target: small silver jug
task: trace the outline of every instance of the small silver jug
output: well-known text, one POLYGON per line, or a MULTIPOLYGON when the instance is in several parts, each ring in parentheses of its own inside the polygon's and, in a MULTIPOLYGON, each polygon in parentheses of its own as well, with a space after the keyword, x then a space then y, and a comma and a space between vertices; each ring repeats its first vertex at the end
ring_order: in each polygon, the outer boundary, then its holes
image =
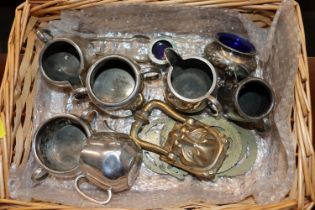
POLYGON ((41 30, 37 30, 37 36, 41 41, 45 43, 44 47, 41 51, 39 57, 39 64, 40 70, 44 78, 50 83, 56 86, 70 88, 75 89, 84 86, 85 81, 84 80, 87 72, 87 68, 89 60, 91 60, 92 56, 87 50, 90 46, 88 41, 77 36, 53 37, 47 31, 41 30))
POLYGON ((129 135, 120 133, 108 132, 99 132, 91 135, 80 154, 80 168, 83 174, 78 176, 75 180, 75 188, 82 196, 93 202, 104 205, 110 201, 112 196, 112 192, 120 192, 129 189, 133 184, 137 177, 142 161, 142 150, 130 139, 129 135), (80 185, 85 182, 89 182, 102 189, 107 190, 108 194, 108 198, 104 201, 96 200, 81 190, 80 185))
POLYGON ((166 77, 164 79, 165 87, 165 91, 164 95, 167 103, 177 110, 186 113, 193 113, 198 112, 204 109, 209 104, 215 115, 219 113, 221 109, 220 105, 216 99, 216 98, 211 95, 214 91, 216 87, 217 83, 217 74, 214 68, 210 62, 203 58, 199 57, 189 57, 184 59, 176 52, 170 48, 165 49, 165 55, 167 60, 170 64, 166 77))
POLYGON ((206 46, 204 52, 206 60, 207 59, 216 67, 219 74, 224 77, 225 76, 235 77, 238 79, 242 79, 248 77, 257 67, 256 50, 253 44, 246 38, 240 35, 235 34, 231 33, 220 32, 215 35, 215 40, 211 43, 206 46))

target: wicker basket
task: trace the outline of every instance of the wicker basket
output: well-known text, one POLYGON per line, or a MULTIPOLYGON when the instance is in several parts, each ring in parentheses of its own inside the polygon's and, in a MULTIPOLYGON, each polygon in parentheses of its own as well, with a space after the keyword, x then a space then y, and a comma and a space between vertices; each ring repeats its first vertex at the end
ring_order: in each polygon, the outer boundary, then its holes
MULTIPOLYGON (((72 207, 55 204, 38 202, 24 202, 9 199, 8 178, 10 165, 14 163, 19 166, 25 165, 29 156, 31 145, 33 103, 34 90, 33 86, 37 73, 37 60, 34 54, 35 30, 39 25, 51 20, 58 19, 61 11, 68 9, 78 9, 117 2, 117 0, 28 0, 16 8, 15 17, 8 44, 8 55, 0 93, 1 117, 5 125, 6 135, 0 142, 0 209, 68 209, 72 207)), ((289 194, 284 200, 279 203, 261 206, 257 205, 253 199, 249 198, 238 203, 220 206, 208 204, 192 204, 188 206, 178 206, 178 208, 242 209, 313 209, 315 197, 315 161, 312 143, 312 120, 310 99, 309 76, 303 24, 299 5, 295 2, 295 11, 299 25, 299 37, 302 47, 299 57, 298 72, 295 82, 295 102, 292 112, 291 124, 296 143, 297 171, 295 181, 289 194)), ((196 5, 208 7, 218 7, 233 8, 238 10, 249 17, 261 27, 268 27, 271 23, 275 13, 280 4, 280 0, 177 0, 158 1, 154 0, 129 0, 129 2, 147 2, 151 4, 173 4, 196 5)))

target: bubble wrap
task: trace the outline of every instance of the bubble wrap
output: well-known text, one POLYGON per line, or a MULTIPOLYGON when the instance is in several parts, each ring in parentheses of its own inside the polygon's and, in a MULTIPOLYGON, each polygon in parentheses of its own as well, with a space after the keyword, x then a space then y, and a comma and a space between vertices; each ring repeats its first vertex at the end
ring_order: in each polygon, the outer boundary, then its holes
MULTIPOLYGON (((291 134, 289 122, 293 101, 293 89, 297 66, 297 57, 300 46, 296 19, 292 1, 288 0, 282 2, 281 8, 277 11, 271 27, 267 29, 258 28, 253 22, 233 10, 172 6, 130 5, 119 4, 76 11, 66 11, 61 14, 61 20, 51 21, 48 26, 54 36, 71 35, 78 35, 92 40, 94 57, 110 54, 118 53, 131 57, 137 61, 148 62, 148 43, 133 41, 122 41, 103 39, 105 37, 114 37, 127 38, 139 34, 146 35, 152 38, 162 35, 172 37, 176 44, 178 52, 184 56, 202 56, 205 45, 211 42, 214 34, 220 31, 234 32, 248 36, 257 48, 260 60, 260 66, 254 75, 265 78, 273 87, 276 95, 276 104, 272 119, 272 131, 263 135, 256 134, 256 138, 258 150, 256 162, 252 169, 244 175, 232 178, 219 178, 217 182, 205 181, 200 181, 191 176, 187 176, 183 182, 167 175, 159 175, 147 170, 143 164, 139 176, 131 190, 113 195, 112 201, 106 207, 135 208, 151 208, 176 206, 197 202, 204 202, 221 204, 237 202, 249 196, 253 196, 258 203, 270 203, 279 201, 288 193, 293 181, 295 170, 294 141, 291 134)), ((29 200, 33 199, 86 207, 92 207, 99 206, 82 198, 79 194, 75 192, 73 179, 60 179, 50 176, 42 184, 34 185, 30 178, 33 171, 38 166, 31 152, 26 168, 11 167, 10 180, 10 187, 11 197, 16 199, 29 200)), ((47 84, 40 76, 37 82, 36 104, 34 114, 34 131, 45 120, 57 114, 66 112, 80 115, 83 110, 96 108, 87 101, 75 103, 70 99, 70 92, 47 84)), ((107 130, 103 120, 107 121, 109 126, 118 132, 129 133, 133 118, 112 120, 101 114, 92 128, 99 130, 107 130)), ((163 100, 163 81, 145 82, 144 95, 146 100, 157 99, 163 100)), ((106 194, 94 187, 89 187, 90 194, 101 198, 106 194)), ((154 111, 152 119, 162 116, 162 112, 154 111)))

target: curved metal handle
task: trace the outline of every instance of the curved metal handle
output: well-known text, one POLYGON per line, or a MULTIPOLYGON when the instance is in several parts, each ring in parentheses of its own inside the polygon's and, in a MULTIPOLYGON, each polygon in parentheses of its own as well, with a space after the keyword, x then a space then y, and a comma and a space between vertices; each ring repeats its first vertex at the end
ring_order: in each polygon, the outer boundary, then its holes
POLYGON ((269 117, 265 117, 263 118, 255 124, 255 129, 259 132, 266 132, 270 130, 271 128, 271 121, 269 117))
POLYGON ((95 123, 95 121, 98 116, 98 112, 95 110, 84 110, 81 115, 80 118, 90 124, 92 124, 94 121, 95 123))
POLYGON ((222 112, 222 106, 220 102, 214 97, 210 95, 207 99, 208 101, 209 106, 211 110, 211 114, 215 117, 218 117, 222 112))
POLYGON ((85 198, 93 202, 98 204, 105 205, 110 202, 110 201, 112 197, 112 192, 111 188, 110 188, 106 190, 108 194, 108 198, 106 200, 100 201, 102 200, 97 200, 91 197, 84 192, 80 189, 80 185, 85 182, 89 182, 88 181, 85 175, 80 175, 76 177, 75 182, 75 188, 79 194, 83 196, 85 198), (85 181, 82 180, 85 179, 85 181))
POLYGON ((82 88, 78 88, 74 90, 71 94, 72 94, 71 97, 74 101, 78 101, 84 99, 88 97, 88 93, 86 88, 84 87, 80 87, 82 88))
POLYGON ((40 167, 36 169, 35 169, 32 174, 31 176, 31 180, 36 184, 41 182, 48 177, 49 173, 44 169, 40 167))
POLYGON ((50 31, 43 29, 37 29, 36 34, 37 38, 43 42, 43 43, 47 43, 49 41, 53 39, 53 37, 50 33, 50 31))
POLYGON ((132 125, 130 133, 130 135, 134 142, 141 148, 161 155, 167 156, 170 154, 166 150, 158 146, 147 141, 142 140, 138 135, 142 126, 149 123, 149 116, 153 109, 158 109, 162 111, 166 114, 178 121, 182 122, 186 122, 187 119, 176 112, 163 102, 159 100, 151 100, 150 102, 146 103, 141 111, 136 112, 134 116, 135 120, 132 125))
POLYGON ((142 70, 141 74, 143 77, 145 81, 156 80, 160 79, 162 76, 160 69, 154 66, 146 66, 141 69, 141 72, 142 70))

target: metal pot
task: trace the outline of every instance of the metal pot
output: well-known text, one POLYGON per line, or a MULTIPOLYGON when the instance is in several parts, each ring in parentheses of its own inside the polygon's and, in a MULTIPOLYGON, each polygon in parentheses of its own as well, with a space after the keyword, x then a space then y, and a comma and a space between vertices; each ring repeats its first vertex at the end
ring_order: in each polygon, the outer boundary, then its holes
POLYGON ((204 109, 209 104, 217 115, 220 111, 220 105, 216 99, 211 95, 214 91, 216 87, 217 83, 217 74, 214 68, 210 62, 203 58, 199 57, 189 57, 184 59, 172 49, 168 48, 165 51, 166 58, 170 64, 167 74, 164 80, 165 86, 165 98, 166 102, 176 109, 182 112, 189 113, 193 113, 198 112, 204 109))
POLYGON ((32 147, 35 159, 40 166, 33 172, 32 179, 35 182, 42 181, 49 174, 58 177, 68 178, 76 176, 79 172, 79 155, 87 139, 92 134, 88 123, 85 119, 69 114, 62 114, 54 117, 46 121, 39 127, 34 136, 32 147))
POLYGON ((61 37, 53 37, 49 35, 49 33, 41 30, 37 30, 37 35, 45 44, 44 48, 41 51, 39 57, 39 64, 40 70, 44 78, 50 83, 56 86, 63 87, 69 87, 73 89, 84 86, 85 81, 84 81, 88 64, 88 60, 91 60, 91 55, 86 52, 89 46, 88 41, 77 36, 61 37))
POLYGON ((135 110, 143 104, 144 100, 142 93, 143 85, 143 74, 150 74, 151 70, 140 74, 140 68, 133 60, 121 55, 110 55, 99 59, 89 68, 86 79, 86 87, 77 89, 74 93, 75 98, 82 98, 83 95, 88 95, 93 104, 94 104, 100 109, 105 112, 118 110, 121 109, 135 110))
POLYGON ((217 69, 219 74, 223 76, 227 76, 234 77, 241 79, 248 77, 257 67, 257 63, 256 56, 257 52, 253 44, 246 38, 240 35, 235 34, 231 33, 220 32, 215 35, 214 41, 206 46, 204 52, 206 60, 207 58, 217 69))
POLYGON ((258 124, 263 120, 266 127, 265 131, 268 126, 268 122, 267 118, 273 109, 275 102, 275 98, 274 93, 270 85, 262 79, 254 77, 249 77, 242 80, 238 83, 234 82, 227 83, 223 86, 218 89, 218 100, 223 106, 223 112, 226 117, 231 120, 242 123, 249 123, 253 124, 258 123, 258 124))
POLYGON ((95 133, 90 136, 80 155, 80 168, 83 174, 76 178, 75 183, 76 190, 84 197, 93 202, 104 205, 110 201, 112 196, 112 192, 120 192, 129 189, 133 184, 137 177, 142 161, 142 151, 130 138, 127 134, 108 132, 102 132, 98 133, 95 133), (108 198, 106 200, 102 201, 97 200, 88 195, 80 189, 80 185, 85 182, 89 182, 102 189, 107 190, 108 194, 108 198))

